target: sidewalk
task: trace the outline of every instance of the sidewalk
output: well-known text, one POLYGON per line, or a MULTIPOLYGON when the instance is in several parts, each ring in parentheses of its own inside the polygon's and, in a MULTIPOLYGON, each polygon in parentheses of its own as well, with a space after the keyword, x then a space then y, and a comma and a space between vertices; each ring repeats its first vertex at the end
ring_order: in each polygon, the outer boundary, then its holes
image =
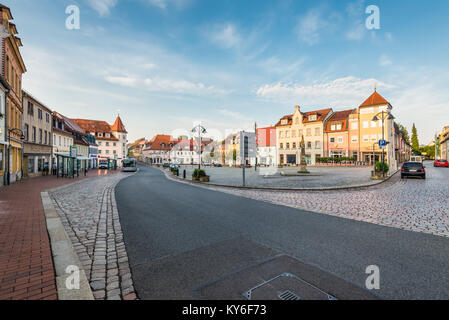
POLYGON ((40 192, 45 190, 96 176, 109 174, 108 171, 91 170, 86 177, 82 176, 74 179, 58 178, 53 176, 32 178, 0 189, 0 300, 15 299, 25 299, 36 300, 40 299, 57 300, 57 294, 55 280, 55 276, 50 245, 40 192))

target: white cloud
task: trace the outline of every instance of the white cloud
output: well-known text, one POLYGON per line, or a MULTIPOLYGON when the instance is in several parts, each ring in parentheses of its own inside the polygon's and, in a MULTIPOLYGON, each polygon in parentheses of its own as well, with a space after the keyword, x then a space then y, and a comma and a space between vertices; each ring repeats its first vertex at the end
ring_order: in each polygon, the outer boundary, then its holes
POLYGON ((104 79, 110 83, 126 87, 134 87, 153 92, 159 92, 177 94, 205 95, 212 94, 225 94, 226 90, 219 89, 214 86, 208 86, 200 82, 197 83, 184 80, 175 80, 157 77, 149 78, 140 78, 121 76, 108 76, 104 79))
POLYGON ((95 10, 98 12, 101 17, 109 15, 110 13, 111 8, 115 7, 118 1, 119 0, 87 0, 88 4, 95 10))
POLYGON ((362 79, 351 76, 340 78, 331 81, 307 85, 281 83, 269 84, 262 86, 256 90, 256 94, 260 97, 276 101, 294 104, 314 105, 340 107, 338 106, 350 107, 354 107, 358 105, 372 93, 375 85, 379 88, 392 88, 394 87, 375 79, 362 79))
POLYGON ((241 42, 241 38, 237 30, 236 26, 230 23, 226 24, 218 27, 217 30, 210 35, 212 41, 219 46, 227 49, 238 46, 241 42))
POLYGON ((310 45, 313 45, 318 43, 320 39, 320 32, 324 29, 329 26, 329 23, 323 18, 320 10, 316 9, 309 10, 305 15, 299 18, 295 31, 296 31, 299 41, 304 42, 310 45))
POLYGON ((382 56, 379 59, 379 65, 385 67, 392 65, 392 61, 391 60, 388 56, 384 55, 380 55, 382 56))

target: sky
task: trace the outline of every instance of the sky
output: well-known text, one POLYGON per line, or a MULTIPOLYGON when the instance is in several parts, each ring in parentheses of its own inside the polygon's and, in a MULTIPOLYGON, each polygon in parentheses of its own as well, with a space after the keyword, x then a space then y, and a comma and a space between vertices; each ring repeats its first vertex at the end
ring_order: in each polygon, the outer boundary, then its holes
POLYGON ((289 0, 283 1, 243 0, 0 0, 2 4, 10 7, 23 45, 21 50, 27 69, 22 86, 47 106, 69 117, 104 120, 112 124, 119 113, 129 133, 129 141, 144 137, 150 139, 156 134, 188 135, 195 124, 201 123, 216 140, 235 130, 253 128, 256 121, 259 127, 275 125, 282 116, 293 113, 296 104, 304 111, 332 107, 335 111, 357 108, 375 89, 390 102, 397 121, 410 129, 416 123, 421 144, 426 144, 449 123, 449 26, 448 21, 449 1, 398 0, 394 1, 334 0, 289 0), (76 5, 80 13, 80 29, 66 29, 66 7, 76 5), (379 7, 380 29, 369 30, 365 23, 370 14, 365 11, 370 4, 379 7))

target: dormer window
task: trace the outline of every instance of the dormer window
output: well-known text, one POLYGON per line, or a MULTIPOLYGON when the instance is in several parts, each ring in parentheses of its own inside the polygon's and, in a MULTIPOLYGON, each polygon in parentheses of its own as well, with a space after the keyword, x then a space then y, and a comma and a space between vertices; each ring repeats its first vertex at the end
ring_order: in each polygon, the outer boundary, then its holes
POLYGON ((288 121, 284 119, 284 120, 281 121, 281 124, 284 125, 288 124, 288 121))
POLYGON ((108 133, 106 133, 106 138, 110 138, 110 134, 108 133))
POLYGON ((309 121, 316 121, 317 119, 317 115, 310 115, 308 118, 309 121))
POLYGON ((98 133, 98 136, 101 137, 104 135, 102 133, 98 133))

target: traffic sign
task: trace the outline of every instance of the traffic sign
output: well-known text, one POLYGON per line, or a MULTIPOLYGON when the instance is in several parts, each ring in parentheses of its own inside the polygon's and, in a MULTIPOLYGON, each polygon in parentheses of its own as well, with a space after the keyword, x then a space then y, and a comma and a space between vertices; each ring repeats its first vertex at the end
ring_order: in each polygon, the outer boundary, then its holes
POLYGON ((379 147, 386 147, 387 145, 387 144, 386 140, 379 140, 379 147))

